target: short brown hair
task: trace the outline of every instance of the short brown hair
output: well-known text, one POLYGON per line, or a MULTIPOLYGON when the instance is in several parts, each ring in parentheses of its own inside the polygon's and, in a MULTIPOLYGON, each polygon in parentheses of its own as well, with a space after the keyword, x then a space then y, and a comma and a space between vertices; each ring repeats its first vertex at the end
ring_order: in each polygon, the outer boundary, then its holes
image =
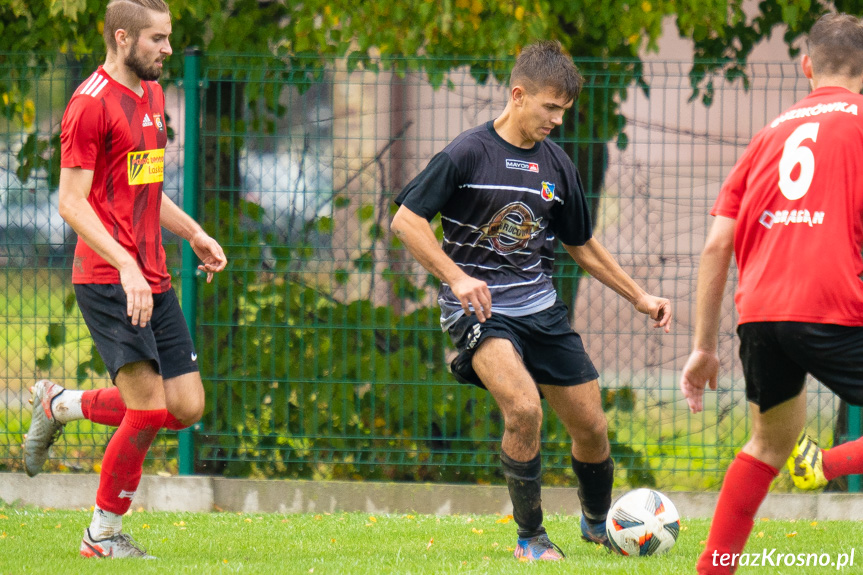
POLYGON ((120 29, 124 29, 131 38, 136 39, 142 30, 148 27, 151 23, 151 11, 170 14, 169 8, 164 0, 111 0, 106 9, 103 36, 109 52, 115 52, 117 48, 115 32, 120 29))
POLYGON ((553 89, 557 96, 563 96, 572 101, 576 100, 582 88, 583 80, 570 56, 566 54, 559 41, 543 41, 526 46, 518 57, 511 73, 510 80, 510 86, 522 85, 530 94, 535 94, 547 88, 553 89))
POLYGON ((821 17, 811 28, 807 42, 814 73, 819 76, 834 75, 853 77, 863 75, 863 25, 857 17, 842 13, 830 13, 821 17))

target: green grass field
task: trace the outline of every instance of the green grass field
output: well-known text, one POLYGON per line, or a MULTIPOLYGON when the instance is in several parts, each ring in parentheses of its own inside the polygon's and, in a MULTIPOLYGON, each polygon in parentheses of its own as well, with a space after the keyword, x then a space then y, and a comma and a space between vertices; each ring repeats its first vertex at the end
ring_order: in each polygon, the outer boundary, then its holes
MULTIPOLYGON (((444 516, 420 515, 371 515, 366 513, 276 514, 135 512, 125 518, 124 526, 149 552, 159 557, 158 561, 84 559, 77 555, 82 531, 89 524, 90 511, 61 511, 0 505, 0 574, 164 573, 323 574, 361 574, 538 573, 654 575, 674 575, 692 573, 708 529, 708 520, 683 520, 679 543, 666 555, 646 558, 627 558, 607 553, 604 548, 579 541, 578 516, 548 515, 545 524, 553 540, 569 555, 565 561, 554 564, 521 564, 512 557, 516 529, 510 517, 462 515, 444 516)), ((829 553, 833 559, 855 547, 855 564, 838 572, 859 573, 863 564, 863 523, 844 521, 758 521, 746 552, 757 553, 775 548, 777 553, 829 553)), ((741 568, 739 573, 792 574, 837 573, 836 567, 789 567, 741 568)))

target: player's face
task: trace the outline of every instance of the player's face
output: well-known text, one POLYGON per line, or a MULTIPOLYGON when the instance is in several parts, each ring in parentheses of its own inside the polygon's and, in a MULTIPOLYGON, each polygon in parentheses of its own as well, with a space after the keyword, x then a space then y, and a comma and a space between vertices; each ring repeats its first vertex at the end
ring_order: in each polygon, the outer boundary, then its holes
POLYGON ((573 100, 567 100, 565 96, 557 95, 555 90, 551 88, 546 88, 536 94, 524 93, 524 98, 521 109, 521 129, 525 137, 535 142, 539 142, 545 139, 553 129, 561 125, 564 112, 573 106, 573 100))
POLYGON ((160 77, 163 66, 162 62, 172 53, 169 37, 172 30, 170 15, 161 13, 153 12, 150 26, 142 30, 137 39, 133 42, 129 52, 124 60, 124 64, 141 79, 147 81, 155 81, 160 77))

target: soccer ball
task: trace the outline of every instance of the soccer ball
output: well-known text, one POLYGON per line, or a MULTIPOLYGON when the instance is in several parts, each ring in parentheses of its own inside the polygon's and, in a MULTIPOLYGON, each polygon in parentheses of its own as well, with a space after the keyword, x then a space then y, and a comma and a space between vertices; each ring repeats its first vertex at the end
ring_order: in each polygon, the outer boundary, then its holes
POLYGON ((680 527, 679 514, 670 499, 660 492, 645 488, 640 488, 624 494, 612 505, 607 517, 606 524, 608 538, 615 551, 626 556, 644 556, 667 552, 676 543, 680 527))

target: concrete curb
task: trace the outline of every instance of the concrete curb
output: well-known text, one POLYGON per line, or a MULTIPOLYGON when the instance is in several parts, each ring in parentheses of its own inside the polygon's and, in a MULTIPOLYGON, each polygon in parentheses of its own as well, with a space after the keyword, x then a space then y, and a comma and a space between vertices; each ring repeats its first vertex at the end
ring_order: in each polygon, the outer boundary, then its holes
MULTIPOLYGON (((508 514, 512 511, 506 487, 451 484, 232 479, 200 476, 165 477, 148 475, 143 477, 133 504, 150 511, 210 511, 216 509, 238 512, 259 513, 269 512, 284 513, 354 511, 373 513, 476 514, 508 514)), ((32 479, 20 473, 0 473, 0 501, 62 509, 89 508, 93 503, 99 479, 98 475, 42 474, 32 479)), ((759 517, 778 519, 839 520, 863 520, 863 496, 856 494, 818 493, 777 493, 769 495, 759 511, 759 517)), ((715 506, 717 493, 672 492, 668 493, 683 517, 710 518, 715 506)), ((575 488, 548 487, 543 490, 543 508, 548 513, 579 514, 580 510, 575 488)), ((624 492, 615 492, 615 497, 624 492)))

